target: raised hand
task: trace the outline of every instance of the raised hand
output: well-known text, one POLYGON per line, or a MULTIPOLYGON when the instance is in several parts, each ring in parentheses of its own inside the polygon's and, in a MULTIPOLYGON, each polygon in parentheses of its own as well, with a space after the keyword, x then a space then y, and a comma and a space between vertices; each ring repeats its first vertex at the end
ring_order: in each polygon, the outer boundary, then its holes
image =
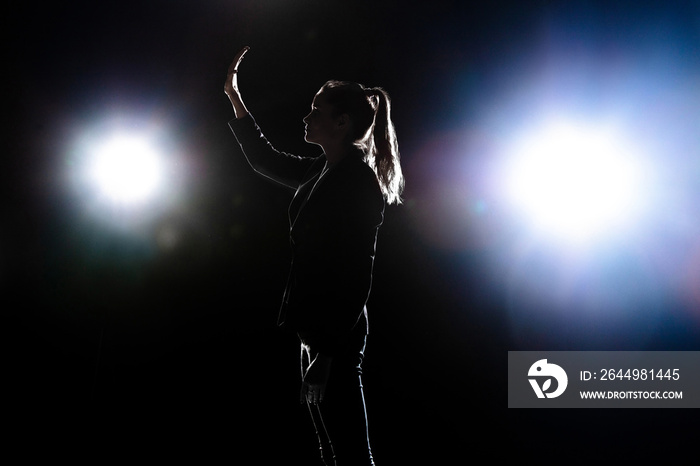
POLYGON ((239 66, 245 55, 251 48, 245 45, 238 53, 230 65, 228 69, 226 81, 224 87, 224 92, 228 97, 233 107, 236 117, 237 118, 241 118, 249 113, 243 102, 238 87, 238 82, 237 78, 239 66))

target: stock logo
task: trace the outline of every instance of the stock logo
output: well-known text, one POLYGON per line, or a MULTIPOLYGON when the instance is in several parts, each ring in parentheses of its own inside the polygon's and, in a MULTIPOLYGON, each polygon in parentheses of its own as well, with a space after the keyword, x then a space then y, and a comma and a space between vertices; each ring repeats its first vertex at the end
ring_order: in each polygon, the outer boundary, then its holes
POLYGON ((566 389, 568 382, 568 378, 566 373, 559 365, 548 363, 546 359, 542 359, 535 362, 530 368, 528 372, 529 381, 538 398, 555 398, 561 395, 566 389), (557 383, 552 391, 552 382, 553 378, 557 383), (540 380, 542 383, 540 386, 540 380))

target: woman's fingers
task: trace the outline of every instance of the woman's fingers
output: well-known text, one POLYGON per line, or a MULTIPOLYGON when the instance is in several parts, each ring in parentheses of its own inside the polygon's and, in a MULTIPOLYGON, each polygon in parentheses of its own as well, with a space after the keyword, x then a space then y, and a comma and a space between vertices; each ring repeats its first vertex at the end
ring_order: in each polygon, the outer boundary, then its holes
POLYGON ((246 53, 250 50, 250 46, 244 46, 238 53, 234 59, 229 67, 228 72, 229 75, 232 74, 238 70, 238 67, 243 59, 246 53))
MULTIPOLYGON (((228 68, 227 77, 224 87, 224 93, 231 99, 235 99, 236 103, 233 100, 234 110, 241 99, 238 92, 237 75, 238 68, 244 56, 251 47, 245 46, 238 53, 228 68)), ((236 109, 236 115, 243 114, 248 111, 243 108, 240 111, 236 109)), ((238 107, 243 107, 241 103, 238 107)))
POLYGON ((318 389, 314 389, 313 387, 309 387, 309 389, 307 393, 307 401, 312 404, 314 404, 314 405, 319 403, 319 393, 318 389))
POLYGON ((325 393, 325 388, 324 386, 308 384, 309 383, 302 383, 301 396, 301 400, 303 403, 304 399, 307 403, 314 404, 318 404, 322 402, 324 398, 325 393))

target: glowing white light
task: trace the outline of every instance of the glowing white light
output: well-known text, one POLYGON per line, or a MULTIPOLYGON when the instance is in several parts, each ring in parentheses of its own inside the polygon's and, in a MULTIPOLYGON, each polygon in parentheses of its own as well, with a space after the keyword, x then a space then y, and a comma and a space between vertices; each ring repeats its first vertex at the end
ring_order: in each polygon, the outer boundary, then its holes
POLYGON ((116 136, 109 140, 96 151, 90 165, 88 174, 90 178, 104 195, 116 202, 123 203, 137 203, 145 200, 154 193, 161 183, 161 165, 159 156, 146 139, 135 136, 116 136))
POLYGON ((610 134, 600 129, 584 127, 577 125, 561 123, 552 125, 520 142, 510 163, 507 178, 509 197, 538 229, 576 240, 584 240, 604 231, 613 231, 623 225, 636 214, 641 195, 641 169, 627 149, 610 134))

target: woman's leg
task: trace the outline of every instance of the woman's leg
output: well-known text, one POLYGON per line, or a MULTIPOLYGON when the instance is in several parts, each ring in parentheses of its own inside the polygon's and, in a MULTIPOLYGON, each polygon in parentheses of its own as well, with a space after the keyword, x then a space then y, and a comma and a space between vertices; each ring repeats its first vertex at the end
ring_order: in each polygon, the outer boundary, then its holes
POLYGON ((341 355, 334 358, 324 401, 317 406, 319 419, 321 419, 332 444, 332 450, 335 455, 335 463, 329 463, 339 466, 370 466, 374 465, 369 441, 366 411, 362 381, 362 361, 364 356, 365 338, 363 334, 361 340, 357 339, 354 344, 349 346, 348 351, 341 355))

